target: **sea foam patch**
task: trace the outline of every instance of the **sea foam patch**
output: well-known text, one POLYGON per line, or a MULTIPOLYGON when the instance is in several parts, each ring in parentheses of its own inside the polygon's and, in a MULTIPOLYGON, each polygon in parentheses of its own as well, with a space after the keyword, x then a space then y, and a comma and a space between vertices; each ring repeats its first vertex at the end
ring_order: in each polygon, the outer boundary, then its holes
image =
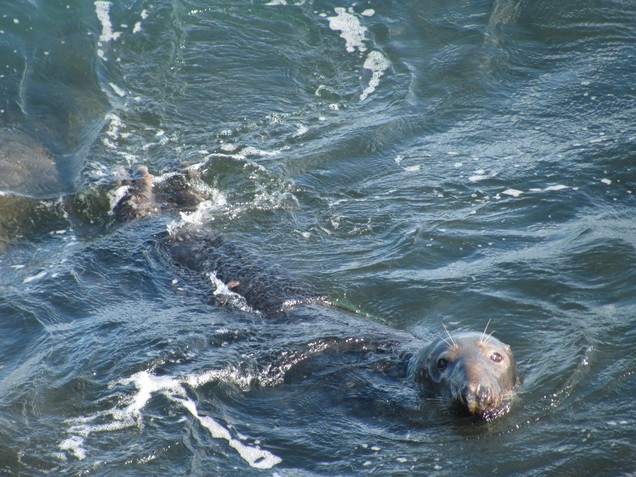
MULTIPOLYGON (((234 449, 252 468, 269 469, 283 461, 278 456, 258 446, 249 445, 244 442, 247 438, 243 436, 233 435, 231 431, 210 416, 200 414, 196 404, 187 394, 185 384, 197 387, 221 378, 225 380, 232 378, 233 374, 221 371, 213 372, 209 371, 182 377, 156 376, 147 371, 142 371, 117 381, 111 385, 132 385, 136 390, 130 394, 122 397, 117 405, 110 409, 97 412, 91 415, 67 420, 69 426, 67 433, 68 437, 60 442, 59 447, 63 452, 59 455, 63 460, 69 454, 80 460, 87 458, 86 439, 93 434, 103 432, 113 432, 132 427, 143 427, 143 410, 154 395, 161 394, 185 409, 216 439, 225 440, 230 448, 234 449)), ((240 380, 238 384, 246 384, 240 380)))
POLYGON ((502 194, 514 197, 518 197, 523 194, 523 191, 511 188, 509 188, 500 193, 502 193, 502 194))
MULTIPOLYGON (((141 25, 142 21, 141 20, 136 22, 134 26, 132 31, 134 34, 138 33, 142 31, 142 29, 141 25)), ((144 20, 149 17, 148 11, 144 9, 141 13, 140 16, 142 20, 144 20)))
POLYGON ((384 74, 385 70, 389 67, 390 64, 387 58, 381 53, 377 51, 371 51, 368 55, 364 63, 363 67, 372 72, 372 76, 367 87, 360 96, 360 101, 364 101, 370 94, 374 92, 380 81, 380 79, 384 74))
POLYGON ((96 14, 102 26, 102 31, 100 35, 98 44, 100 47, 97 51, 98 55, 104 60, 107 61, 105 54, 101 47, 104 44, 113 40, 117 40, 121 34, 121 32, 114 32, 110 18, 110 12, 111 2, 105 1, 96 1, 94 5, 96 14))
POLYGON ((346 43, 346 50, 353 53, 356 49, 362 53, 368 49, 365 44, 366 38, 366 33, 367 29, 361 24, 357 16, 354 14, 352 9, 347 10, 341 7, 334 8, 336 15, 328 17, 329 25, 332 30, 341 32, 340 37, 344 39, 346 43))
POLYGON ((107 114, 105 118, 108 122, 105 132, 105 134, 102 139, 102 143, 107 147, 113 149, 117 149, 117 142, 120 138, 125 136, 120 131, 124 126, 124 124, 120 117, 115 114, 111 112, 107 114))
POLYGON ((221 192, 214 188, 208 187, 205 193, 210 198, 198 204, 195 210, 191 212, 179 211, 180 217, 167 225, 167 232, 172 235, 176 234, 184 227, 195 226, 203 224, 214 218, 214 213, 226 206, 227 202, 226 196, 221 192))
MULTIPOLYGON (((336 16, 327 16, 331 30, 340 32, 340 37, 345 40, 345 47, 347 51, 351 53, 357 51, 364 54, 368 49, 366 43, 368 40, 366 36, 367 28, 360 22, 360 16, 365 17, 374 16, 375 12, 372 8, 365 10, 358 16, 352 8, 347 9, 340 7, 334 9, 336 16)), ((390 65, 389 60, 380 51, 372 51, 367 54, 362 68, 371 71, 371 76, 368 85, 360 95, 360 101, 366 100, 371 93, 373 93, 378 86, 381 78, 390 65)))

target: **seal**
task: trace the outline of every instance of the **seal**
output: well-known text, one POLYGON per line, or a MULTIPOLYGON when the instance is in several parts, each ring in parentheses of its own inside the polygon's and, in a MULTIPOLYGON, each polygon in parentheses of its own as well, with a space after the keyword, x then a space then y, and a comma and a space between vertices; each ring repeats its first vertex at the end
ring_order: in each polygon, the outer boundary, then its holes
POLYGON ((453 409, 490 420, 508 411, 513 395, 513 390, 520 382, 515 359, 510 346, 491 336, 484 333, 470 332, 462 332, 448 335, 448 339, 439 339, 432 342, 415 355, 411 364, 413 378, 418 383, 425 394, 441 401, 453 409))
POLYGON ((125 188, 123 197, 118 201, 112 211, 120 221, 131 221, 150 214, 157 211, 158 209, 154 202, 153 185, 152 178, 146 166, 142 166, 137 171, 133 179, 126 181, 121 181, 125 188))
MULTIPOLYGON (((443 405, 455 413, 491 420, 507 412, 514 396, 514 389, 520 381, 511 347, 485 332, 459 332, 425 343, 410 334, 377 323, 360 325, 360 317, 335 307, 326 298, 313 295, 310 287, 296 281, 278 268, 265 263, 263 259, 220 236, 197 228, 185 227, 173 230, 161 243, 168 259, 192 276, 197 277, 198 283, 210 285, 212 276, 226 287, 243 298, 250 309, 265 318, 299 323, 320 320, 336 325, 338 337, 332 338, 321 349, 352 351, 354 345, 362 352, 373 350, 389 356, 391 362, 385 369, 407 369, 402 375, 419 387, 423 396, 443 405)), ((112 211, 123 221, 129 221, 159 210, 169 210, 179 203, 157 205, 152 189, 152 177, 143 166, 128 184, 128 190, 112 211)), ((187 184, 196 176, 175 174, 171 179, 179 197, 188 197, 182 202, 191 207, 199 197, 188 193, 187 184)), ((305 350, 299 354, 306 358, 312 353, 305 350)))

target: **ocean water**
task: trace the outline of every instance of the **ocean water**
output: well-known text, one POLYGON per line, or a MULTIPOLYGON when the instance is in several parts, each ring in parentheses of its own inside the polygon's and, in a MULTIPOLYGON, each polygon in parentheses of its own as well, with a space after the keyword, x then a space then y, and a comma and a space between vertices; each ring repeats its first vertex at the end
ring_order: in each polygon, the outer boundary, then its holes
POLYGON ((636 10, 632 1, 381 1, 3 0, 0 18, 0 472, 4 475, 259 475, 282 476, 349 475, 630 475, 636 472, 636 198, 636 10), (510 413, 488 423, 457 417, 418 397, 405 380, 373 371, 354 353, 319 353, 335 331, 318 322, 311 329, 261 319, 218 282, 203 288, 186 283, 157 253, 161 236, 185 221, 218 232, 350 310, 349 337, 373 333, 377 323, 425 340, 451 330, 488 330, 513 348, 523 380, 510 413), (110 213, 118 179, 142 164, 157 178, 191 165, 200 170, 209 198, 196 212, 162 214, 120 225, 110 213))

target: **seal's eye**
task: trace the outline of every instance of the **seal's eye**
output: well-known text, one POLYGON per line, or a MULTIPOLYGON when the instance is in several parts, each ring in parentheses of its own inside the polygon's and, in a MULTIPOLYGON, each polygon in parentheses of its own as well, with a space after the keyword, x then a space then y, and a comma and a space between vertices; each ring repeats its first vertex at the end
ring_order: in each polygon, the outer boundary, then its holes
POLYGON ((442 358, 439 358, 437 362, 437 367, 438 371, 442 372, 443 371, 447 368, 448 364, 448 362, 446 359, 442 358))
POLYGON ((501 362, 503 359, 502 355, 500 353, 496 352, 493 352, 490 357, 492 361, 496 362, 497 363, 501 362))

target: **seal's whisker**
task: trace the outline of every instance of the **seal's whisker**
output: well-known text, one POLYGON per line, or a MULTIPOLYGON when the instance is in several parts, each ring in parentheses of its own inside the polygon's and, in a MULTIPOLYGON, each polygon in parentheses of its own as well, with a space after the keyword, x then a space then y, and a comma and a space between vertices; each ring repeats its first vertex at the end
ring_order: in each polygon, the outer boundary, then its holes
MULTIPOLYGON (((486 333, 489 326, 491 322, 492 318, 490 319, 489 319, 486 325, 482 334, 481 342, 485 342, 486 337, 486 333)), ((493 335, 492 334, 492 332, 491 332, 489 336, 493 335)))
POLYGON ((441 339, 451 348, 454 346, 449 342, 447 338, 442 336, 441 339))
POLYGON ((427 402, 441 410, 447 409, 449 404, 449 403, 448 399, 440 397, 430 397, 426 398, 427 402))
POLYGON ((454 349, 458 347, 457 343, 454 340, 448 329, 444 323, 442 323, 442 325, 448 336, 450 340, 450 344, 445 338, 442 338, 449 346, 450 347, 454 349))

